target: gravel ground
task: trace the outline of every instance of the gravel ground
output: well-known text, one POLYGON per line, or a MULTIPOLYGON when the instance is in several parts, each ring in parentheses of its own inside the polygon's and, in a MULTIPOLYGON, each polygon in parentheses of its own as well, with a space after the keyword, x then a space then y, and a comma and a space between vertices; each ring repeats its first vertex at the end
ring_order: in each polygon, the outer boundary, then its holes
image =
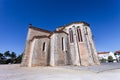
POLYGON ((26 67, 18 67, 20 66, 19 64, 15 65, 17 64, 11 65, 0 65, 0 80, 114 80, 112 79, 120 80, 120 75, 119 77, 120 71, 120 63, 112 63, 108 64, 102 64, 99 66, 94 66, 86 67, 80 66, 82 67, 74 66, 67 66, 51 67, 34 67, 30 68, 26 67))
POLYGON ((110 70, 119 69, 120 69, 120 63, 104 63, 104 64, 93 66, 86 66, 88 67, 82 66, 66 66, 62 67, 64 66, 60 66, 58 67, 69 69, 81 71, 82 70, 86 71, 90 71, 98 73, 110 70))

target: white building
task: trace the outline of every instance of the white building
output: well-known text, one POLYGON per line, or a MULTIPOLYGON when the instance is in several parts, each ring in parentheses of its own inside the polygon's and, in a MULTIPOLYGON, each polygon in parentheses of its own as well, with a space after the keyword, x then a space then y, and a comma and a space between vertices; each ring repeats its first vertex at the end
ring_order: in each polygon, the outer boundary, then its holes
MULTIPOLYGON (((113 52, 98 52, 98 54, 99 60, 104 59, 108 60, 108 57, 111 56, 112 56, 112 57, 114 60, 117 59, 113 52)), ((115 62, 116 62, 116 61, 115 60, 115 62)))
POLYGON ((120 61, 120 50, 119 50, 115 52, 115 55, 119 63, 120 61))
POLYGON ((98 52, 98 55, 99 59, 108 59, 109 52, 98 52))

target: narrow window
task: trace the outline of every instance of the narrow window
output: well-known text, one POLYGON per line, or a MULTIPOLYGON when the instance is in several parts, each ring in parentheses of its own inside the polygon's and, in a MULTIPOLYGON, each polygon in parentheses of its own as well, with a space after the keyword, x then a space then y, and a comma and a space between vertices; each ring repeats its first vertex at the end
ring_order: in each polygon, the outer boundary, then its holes
POLYGON ((73 43, 74 42, 73 37, 73 32, 71 28, 69 30, 70 38, 70 42, 73 43))
POLYGON ((62 39, 62 50, 64 50, 64 45, 63 36, 62 39))
POLYGON ((45 51, 45 41, 43 44, 43 51, 45 51))
POLYGON ((77 31, 78 37, 78 41, 81 42, 83 41, 82 36, 81 30, 78 26, 77 31))

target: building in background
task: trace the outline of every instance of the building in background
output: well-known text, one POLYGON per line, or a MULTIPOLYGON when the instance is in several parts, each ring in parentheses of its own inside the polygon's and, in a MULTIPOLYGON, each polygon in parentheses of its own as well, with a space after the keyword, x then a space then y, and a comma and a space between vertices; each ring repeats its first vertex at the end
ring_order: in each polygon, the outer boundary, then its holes
POLYGON ((100 60, 103 59, 108 59, 109 53, 110 52, 98 52, 98 57, 100 60))
POLYGON ((119 50, 114 53, 116 57, 118 62, 120 62, 120 50, 119 50))
POLYGON ((98 56, 100 61, 104 60, 106 60, 102 62, 108 62, 110 57, 112 57, 112 61, 109 61, 112 62, 117 62, 117 56, 112 52, 98 52, 98 56))
POLYGON ((35 26, 29 25, 29 27, 28 32, 25 49, 22 61, 21 66, 30 66, 28 67, 35 66, 53 66, 66 65, 87 66, 100 64, 99 61, 96 49, 92 35, 91 29, 89 24, 85 22, 75 22, 59 27, 54 31, 53 32, 46 30, 34 27, 35 26))

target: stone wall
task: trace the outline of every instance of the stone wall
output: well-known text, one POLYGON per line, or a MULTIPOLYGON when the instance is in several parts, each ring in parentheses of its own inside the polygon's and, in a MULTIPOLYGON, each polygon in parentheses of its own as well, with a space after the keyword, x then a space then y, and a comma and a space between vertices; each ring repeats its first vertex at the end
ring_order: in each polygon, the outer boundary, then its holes
POLYGON ((51 36, 51 58, 55 58, 53 59, 55 60, 52 59, 51 62, 52 60, 51 64, 58 65, 64 65, 68 64, 68 59, 67 54, 66 50, 67 52, 67 46, 66 48, 67 45, 66 44, 67 34, 63 33, 53 33, 55 34, 51 36), (55 57, 53 57, 53 56, 54 56, 55 57))
POLYGON ((27 66, 31 67, 32 66, 44 66, 48 65, 52 66, 65 65, 75 65, 79 66, 81 65, 86 66, 100 64, 98 58, 97 53, 94 42, 92 35, 91 29, 90 28, 88 24, 84 23, 74 23, 67 25, 64 27, 57 28, 56 31, 52 32, 50 32, 46 30, 41 29, 32 27, 29 27, 28 34, 27 36, 25 49, 22 61, 21 66, 27 66), (77 30, 78 26, 80 29, 82 34, 81 35, 81 36, 83 40, 79 42, 78 39, 78 35, 77 30), (73 32, 73 42, 70 42, 70 36, 69 31, 70 27, 73 32))
POLYGON ((30 66, 29 63, 30 65, 29 61, 30 63, 30 57, 31 55, 30 56, 31 49, 34 44, 32 44, 35 36, 42 36, 46 35, 47 36, 51 34, 48 32, 40 31, 33 28, 29 28, 28 31, 26 42, 25 48, 22 61, 21 66, 30 66))
POLYGON ((70 26, 69 24, 66 28, 62 29, 67 33, 68 33, 68 39, 70 38, 69 33, 69 31, 70 27, 73 31, 74 38, 73 36, 74 40, 74 43, 70 43, 70 39, 68 42, 69 42, 70 50, 70 52, 73 66, 74 65, 80 65, 87 66, 92 65, 99 64, 99 62, 96 49, 94 43, 93 39, 92 38, 92 34, 89 26, 87 26, 83 24, 71 24, 70 26), (77 29, 78 26, 81 30, 83 41, 84 42, 78 42, 77 32, 76 28, 77 29))
POLYGON ((32 57, 32 63, 31 61, 32 66, 45 66, 49 65, 49 59, 50 59, 48 55, 50 54, 49 51, 49 38, 39 38, 41 39, 36 39, 36 43, 35 41, 34 45, 35 43, 33 52, 32 57))

